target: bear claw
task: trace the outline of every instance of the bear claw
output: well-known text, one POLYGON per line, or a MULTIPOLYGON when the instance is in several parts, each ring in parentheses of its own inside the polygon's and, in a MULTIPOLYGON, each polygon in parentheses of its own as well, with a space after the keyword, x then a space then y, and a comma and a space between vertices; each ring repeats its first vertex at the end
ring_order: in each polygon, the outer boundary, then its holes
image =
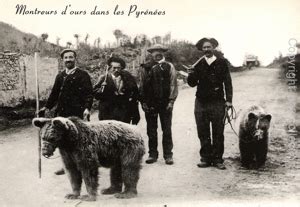
POLYGON ((68 199, 78 199, 79 197, 79 195, 75 194, 69 194, 65 195, 65 198, 68 199))
POLYGON ((124 193, 119 193, 115 194, 115 197, 119 199, 128 199, 132 198, 137 197, 137 193, 131 192, 122 192, 124 193))

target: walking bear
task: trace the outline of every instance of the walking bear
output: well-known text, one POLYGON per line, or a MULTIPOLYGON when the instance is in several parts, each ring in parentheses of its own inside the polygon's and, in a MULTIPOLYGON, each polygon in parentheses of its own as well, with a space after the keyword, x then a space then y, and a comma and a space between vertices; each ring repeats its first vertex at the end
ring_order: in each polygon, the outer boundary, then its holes
POLYGON ((254 164, 256 168, 262 167, 265 163, 268 150, 268 133, 272 116, 270 114, 266 114, 262 108, 258 106, 251 106, 243 115, 240 123, 239 130, 239 146, 240 150, 242 167, 249 168, 254 164))
POLYGON ((104 194, 116 194, 115 197, 120 198, 129 198, 137 196, 137 186, 142 158, 145 152, 144 143, 140 134, 131 125, 121 122, 110 120, 109 121, 85 122, 75 117, 64 118, 62 117, 57 117, 53 119, 39 118, 33 119, 33 125, 40 128, 40 136, 43 141, 42 155, 46 157, 52 156, 55 149, 59 149, 62 159, 69 177, 73 192, 65 197, 71 199, 81 198, 86 201, 96 201, 98 182, 98 166, 111 167, 110 176, 111 186, 101 192, 104 194), (84 180, 88 194, 80 197, 82 179, 84 180), (122 193, 122 184, 124 184, 124 190, 122 193))

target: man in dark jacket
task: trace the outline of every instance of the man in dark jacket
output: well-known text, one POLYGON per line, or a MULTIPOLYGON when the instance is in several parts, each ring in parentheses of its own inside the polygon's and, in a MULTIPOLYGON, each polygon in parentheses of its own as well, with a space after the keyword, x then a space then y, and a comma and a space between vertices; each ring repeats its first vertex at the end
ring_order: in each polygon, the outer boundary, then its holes
POLYGON ((204 56, 199 59, 189 71, 188 80, 187 78, 188 84, 192 87, 197 86, 195 105, 195 116, 198 134, 200 140, 201 146, 200 152, 201 160, 197 167, 207 167, 213 164, 215 166, 219 169, 226 169, 222 158, 224 151, 224 124, 225 106, 232 107, 232 82, 228 66, 225 59, 216 57, 213 52, 214 48, 218 46, 218 42, 214 39, 202 38, 204 39, 199 40, 195 47, 204 52, 204 56), (210 134, 210 123, 212 126, 212 138, 210 134), (225 91, 225 95, 226 99, 224 99, 224 89, 225 91))
MULTIPOLYGON (((89 119, 91 109, 93 101, 93 89, 90 77, 88 73, 80 69, 76 65, 76 52, 71 49, 66 49, 61 52, 61 57, 63 60, 65 67, 65 69, 56 76, 55 82, 45 107, 40 110, 39 114, 42 115, 48 110, 51 110, 56 105, 55 116, 60 116, 64 117, 75 116, 79 117, 82 119, 89 119)), ((56 174, 63 174, 62 170, 56 172, 56 174)))
POLYGON ((163 55, 163 53, 168 50, 161 45, 154 45, 153 47, 148 49, 152 56, 144 66, 141 72, 140 93, 140 98, 147 122, 147 134, 149 138, 148 144, 149 148, 149 157, 146 161, 147 165, 157 161, 158 157, 157 144, 158 146, 157 129, 157 120, 159 114, 163 134, 163 138, 162 142, 163 146, 163 155, 166 164, 172 165, 174 163, 173 158, 173 151, 172 153, 173 146, 171 126, 172 126, 172 114, 173 106, 178 94, 176 71, 172 63, 166 61, 163 55))
POLYGON ((127 123, 138 124, 140 117, 138 109, 138 88, 134 77, 128 71, 124 70, 126 66, 125 62, 123 59, 116 57, 111 57, 108 61, 108 65, 109 67, 107 73, 104 75, 100 76, 99 80, 94 87, 94 95, 97 100, 99 100, 99 112, 98 116, 99 120, 107 120, 111 119, 121 121, 127 123))

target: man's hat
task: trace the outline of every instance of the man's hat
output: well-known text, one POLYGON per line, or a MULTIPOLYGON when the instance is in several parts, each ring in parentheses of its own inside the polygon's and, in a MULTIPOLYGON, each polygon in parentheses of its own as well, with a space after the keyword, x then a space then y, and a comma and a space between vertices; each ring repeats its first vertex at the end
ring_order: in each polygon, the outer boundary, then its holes
POLYGON ((202 51, 203 44, 206 42, 210 42, 215 49, 218 45, 219 45, 217 40, 213 38, 203 38, 201 39, 197 42, 195 46, 196 46, 198 50, 202 51))
POLYGON ((61 58, 63 59, 64 54, 68 52, 73 52, 75 57, 77 56, 77 52, 76 54, 75 50, 68 48, 63 50, 62 51, 60 54, 61 58))
POLYGON ((122 69, 124 69, 126 67, 126 63, 125 62, 122 58, 116 57, 112 57, 108 59, 107 64, 109 65, 113 62, 121 63, 120 64, 122 69))
POLYGON ((169 49, 167 47, 166 49, 163 45, 159 44, 156 44, 154 45, 147 50, 150 54, 151 53, 155 51, 158 51, 165 52, 169 49))

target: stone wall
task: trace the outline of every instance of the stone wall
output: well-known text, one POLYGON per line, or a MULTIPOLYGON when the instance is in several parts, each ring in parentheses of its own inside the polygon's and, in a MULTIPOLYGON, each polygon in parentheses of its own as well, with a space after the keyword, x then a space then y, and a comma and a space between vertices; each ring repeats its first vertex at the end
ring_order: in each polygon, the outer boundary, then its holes
MULTIPOLYGON (((31 100, 35 99, 36 90, 35 71, 35 64, 33 56, 25 56, 20 54, 12 53, 0 53, 0 107, 15 107, 21 105, 27 100, 31 100)), ((45 99, 48 95, 51 88, 54 82, 56 74, 58 73, 58 60, 55 58, 38 58, 39 89, 40 93, 40 100, 45 99)))

